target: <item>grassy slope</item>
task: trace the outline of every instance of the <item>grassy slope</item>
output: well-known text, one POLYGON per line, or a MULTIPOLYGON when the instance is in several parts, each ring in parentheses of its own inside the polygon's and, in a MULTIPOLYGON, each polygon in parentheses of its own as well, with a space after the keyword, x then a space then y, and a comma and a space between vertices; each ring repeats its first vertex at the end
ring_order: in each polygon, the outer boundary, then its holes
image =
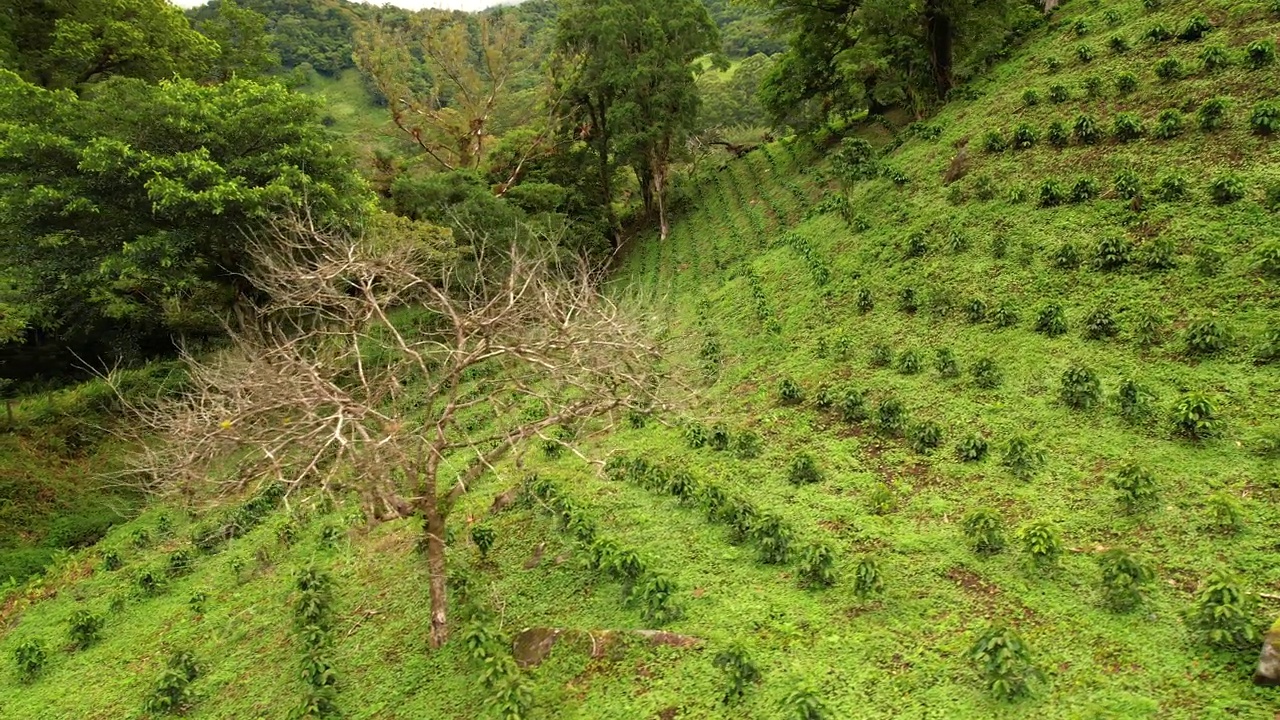
MULTIPOLYGON (((1045 35, 996 72, 977 100, 954 105, 938 116, 939 140, 910 140, 888 160, 911 179, 904 189, 879 179, 852 188, 851 199, 870 229, 853 233, 834 213, 801 220, 822 191, 795 148, 774 146, 707 178, 667 243, 641 243, 619 274, 629 296, 671 317, 671 344, 692 365, 707 335, 716 335, 726 357, 716 382, 704 385, 689 415, 756 430, 765 439, 763 457, 748 461, 684 446, 677 431, 657 426, 625 431, 587 449, 595 457, 621 451, 682 467, 785 518, 803 542, 825 540, 840 549, 842 580, 830 591, 800 591, 790 568, 760 565, 751 545, 735 546, 697 511, 634 486, 605 480, 578 460, 530 460, 473 492, 463 512, 483 517, 490 496, 533 468, 596 510, 603 532, 631 546, 681 585, 689 614, 670 629, 707 638, 710 650, 623 649, 610 659, 593 660, 580 648, 560 648, 533 674, 537 717, 595 718, 676 717, 778 717, 777 703, 799 678, 814 683, 839 717, 1271 717, 1275 695, 1247 683, 1253 654, 1213 652, 1191 639, 1180 618, 1200 579, 1219 566, 1241 571, 1252 590, 1280 589, 1274 539, 1280 529, 1276 468, 1247 450, 1258 428, 1276 424, 1277 368, 1250 363, 1251 336, 1280 317, 1273 284, 1251 271, 1250 255, 1279 225, 1258 203, 1278 146, 1243 129, 1248 108, 1280 79, 1275 69, 1158 85, 1150 68, 1167 52, 1191 57, 1197 48, 1173 43, 1110 58, 1101 11, 1082 4, 1066 8, 1065 18, 1088 17, 1100 58, 1086 67, 1069 59, 1080 40, 1065 28, 1045 35), (1191 181, 1192 198, 1180 203, 1148 202, 1147 223, 1180 242, 1179 268, 1165 273, 1053 269, 1048 256, 1065 237, 1089 247, 1105 234, 1133 236, 1127 202, 1109 199, 1053 210, 999 201, 950 204, 939 180, 959 139, 1025 119, 1040 127, 1088 108, 1107 123, 1118 106, 1152 117, 1167 105, 1227 92, 1235 98, 1232 128, 1210 139, 1193 130, 1180 140, 983 156, 973 148, 970 183, 985 173, 1002 188, 1036 188, 1045 177, 1096 176, 1106 188, 1116 168, 1132 166, 1147 180, 1175 168, 1191 181), (819 384, 846 377, 878 399, 897 396, 916 419, 934 419, 946 429, 945 447, 927 457, 803 407, 778 407, 775 388, 789 374, 814 395, 819 384), (1010 707, 989 700, 964 653, 988 620, 1007 621, 1023 633, 1049 678, 1035 698, 1010 707), (958 520, 977 505, 997 507, 1011 529, 1033 518, 1054 521, 1070 549, 1058 571, 1029 570, 1015 548, 990 558, 975 557, 964 545, 958 520), (1056 401, 1059 374, 1072 362, 1091 366, 1110 394, 1129 375, 1157 391, 1159 413, 1143 428, 1124 425, 1110 407, 1081 413, 1056 401), (1136 310, 1159 309, 1174 328, 1189 318, 1213 313, 1236 329, 1239 339, 1224 357, 1193 363, 1182 359, 1176 333, 1156 349, 1140 351, 1129 335, 1136 310), (1093 550, 1124 545, 1155 561, 1158 581, 1141 612, 1118 616, 1101 609, 1093 550), (996 358, 1006 380, 996 391, 980 391, 968 380, 869 368, 869 347, 879 341, 902 351, 951 347, 966 370, 980 356, 996 358), (1047 451, 1047 464, 1030 482, 1015 481, 994 459, 971 466, 954 461, 954 442, 971 431, 986 433, 996 447, 1024 432, 1047 451), (1078 93, 1086 75, 1138 71, 1143 85, 1133 97, 1021 109, 1022 90, 1062 82, 1078 93), (725 711, 711 649, 733 638, 752 645, 766 676, 741 707, 725 711), (1197 445, 1170 438, 1166 410, 1184 388, 1209 392, 1227 423, 1223 437, 1197 445), (1105 479, 1127 458, 1144 462, 1162 482, 1160 507, 1138 518, 1121 514, 1105 479), (1234 494, 1245 507, 1247 530, 1232 538, 1205 530, 1205 498, 1216 489, 1234 494), (969 325, 957 308, 970 297, 1011 302, 1022 315, 1016 328, 969 325), (1207 181, 1228 165, 1249 180, 1250 198, 1224 209, 1205 202, 1207 181), (884 598, 861 604, 850 593, 852 566, 864 554, 877 558, 886 578, 884 598), (1115 308, 1123 331, 1112 341, 1084 341, 1079 332, 1082 316, 1102 303, 1115 308), (816 287, 805 262, 777 238, 792 225, 830 266, 832 282, 816 287), (1051 299, 1064 304, 1072 332, 1051 341, 1030 330, 1035 309, 1051 299), (820 457, 825 482, 796 489, 785 480, 785 467, 800 448, 820 457), (1207 241, 1226 250, 1222 272, 1208 278, 1194 270, 1194 249, 1207 241), (781 332, 771 334, 755 315, 747 269, 758 279, 781 332), (928 229, 932 249, 923 259, 903 260, 903 240, 914 229, 928 229), (887 483, 897 506, 883 516, 870 513, 866 493, 887 483), (924 302, 915 316, 897 311, 896 296, 914 286, 924 302), (952 228, 964 232, 972 246, 957 255, 940 248, 952 228), (856 291, 870 287, 878 304, 866 317, 853 309, 856 291), (819 357, 821 339, 850 348, 847 358, 819 357), (1056 76, 1045 74, 1042 58, 1055 53, 1066 61, 1056 76), (1002 236, 1008 252, 994 258, 993 243, 1002 236)), ((102 644, 79 654, 57 650, 47 674, 29 688, 0 671, 0 718, 116 718, 135 713, 171 647, 191 647, 207 665, 192 718, 282 717, 301 692, 288 609, 291 573, 314 557, 332 567, 340 597, 335 665, 342 679, 340 703, 352 718, 476 717, 483 696, 457 643, 434 655, 425 651, 424 575, 408 522, 365 529, 334 514, 314 517, 294 547, 278 544, 271 521, 151 599, 137 597, 131 582, 141 567, 158 567, 177 538, 152 549, 133 549, 127 526, 104 541, 127 559, 123 571, 88 573, 97 551, 67 567, 61 592, 25 611, 0 637, 0 657, 31 636, 60 645, 70 611, 83 605, 109 616, 102 644), (352 527, 337 549, 321 547, 321 528, 337 523, 352 527), (185 602, 197 590, 208 593, 208 613, 196 619, 185 602)), ((490 563, 476 568, 507 630, 539 625, 597 628, 644 627, 637 611, 618 602, 619 587, 584 569, 577 551, 545 514, 514 509, 491 518, 498 538, 490 563), (543 564, 529 571, 521 567, 536 543, 547 542, 543 564)), ((1244 3, 1216 2, 1206 9, 1224 29, 1209 41, 1239 45, 1278 29, 1244 3)), ((1114 3, 1132 39, 1157 18, 1177 27, 1194 4, 1173 3, 1152 18, 1135 2, 1114 3)), ((454 561, 475 565, 474 549, 464 543, 454 561)), ((155 526, 155 511, 134 526, 155 526)))

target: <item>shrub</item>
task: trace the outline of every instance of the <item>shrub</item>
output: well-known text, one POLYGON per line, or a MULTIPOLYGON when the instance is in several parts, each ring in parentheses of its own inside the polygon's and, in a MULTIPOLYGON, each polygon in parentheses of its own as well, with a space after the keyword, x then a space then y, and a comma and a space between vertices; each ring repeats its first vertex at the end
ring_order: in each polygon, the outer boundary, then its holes
POLYGON ((135 548, 145 548, 151 543, 151 537, 149 531, 144 528, 137 528, 131 532, 131 542, 135 548))
POLYGON ((797 575, 802 587, 813 588, 823 588, 833 586, 837 579, 835 568, 835 554, 829 545, 821 543, 808 545, 801 552, 797 570, 797 575))
POLYGON ((722 423, 716 423, 712 428, 707 444, 713 451, 722 452, 728 450, 730 446, 730 435, 727 427, 722 423))
POLYGON ((1126 54, 1131 48, 1130 41, 1125 37, 1121 35, 1114 35, 1108 40, 1108 45, 1112 52, 1119 54, 1126 54))
POLYGON ((911 447, 916 453, 927 454, 941 445, 943 437, 943 431, 940 425, 935 422, 926 420, 913 425, 909 434, 911 447))
POLYGON ((1126 378, 1119 384, 1116 397, 1117 410, 1122 419, 1131 424, 1135 424, 1146 418, 1151 413, 1154 396, 1151 392, 1131 378, 1126 378))
POLYGON ((1061 205, 1066 201, 1068 196, 1067 192, 1057 180, 1051 179, 1047 179, 1041 183, 1039 191, 1039 204, 1043 207, 1053 207, 1061 205))
POLYGON ((779 399, 782 404, 797 404, 803 402, 804 398, 804 391, 794 379, 788 376, 783 378, 780 383, 779 390, 779 399))
POLYGON ((16 646, 14 653, 14 658, 19 678, 23 682, 31 682, 43 669, 47 660, 45 650, 39 642, 33 639, 29 639, 16 646))
POLYGON ((1029 88, 1022 94, 1022 100, 1025 107, 1033 107, 1039 105, 1041 101, 1041 97, 1039 92, 1033 88, 1029 88))
POLYGON ((1132 255, 1132 245, 1128 239, 1120 236, 1104 237, 1095 249, 1094 264, 1099 270, 1110 271, 1119 269, 1130 262, 1132 255))
POLYGON ((1164 42, 1173 38, 1173 33, 1162 23, 1157 23, 1146 30, 1143 36, 1148 42, 1155 43, 1164 42))
POLYGON ((794 456, 788 471, 788 478, 792 484, 800 485, 822 482, 822 475, 813 456, 805 451, 794 456))
POLYGON ((858 599, 863 600, 883 592, 883 579, 877 564, 872 558, 864 557, 859 561, 854 574, 854 594, 858 599))
POLYGON ((192 703, 193 697, 190 686, 199 675, 199 671, 193 655, 187 651, 179 651, 171 657, 155 689, 145 702, 144 709, 150 713, 176 714, 181 712, 192 703))
POLYGON ((1080 203, 1089 201, 1097 198, 1100 193, 1100 188, 1098 182, 1095 178, 1087 177, 1082 177, 1076 181, 1071 190, 1069 200, 1074 203, 1080 203))
POLYGON ((1022 546, 1023 551, 1036 565, 1047 566, 1057 564, 1063 549, 1057 530, 1047 521, 1033 521, 1021 527, 1018 533, 1018 539, 1022 546))
POLYGON ((1216 205, 1227 205, 1241 200, 1245 195, 1245 187, 1243 181, 1236 175, 1229 173, 1216 177, 1210 184, 1210 198, 1216 205))
POLYGON ((1185 177, 1175 172, 1163 175, 1158 182, 1156 190, 1156 194, 1158 198, 1164 201, 1174 202, 1181 200, 1186 196, 1188 189, 1188 183, 1185 177))
POLYGON ((1002 518, 993 508, 980 508, 969 513, 964 519, 962 525, 964 534, 970 545, 976 553, 986 555, 996 554, 1005 547, 1004 526, 1002 518))
POLYGON ((1226 349, 1228 340, 1228 334, 1225 328, 1218 322, 1212 319, 1200 319, 1190 323, 1184 333, 1185 350, 1188 355, 1197 356, 1207 356, 1219 353, 1226 349))
POLYGON ((713 665, 726 675, 727 690, 721 700, 725 704, 732 704, 742 699, 749 686, 759 683, 762 677, 761 672, 748 651, 742 644, 735 642, 725 649, 717 653, 713 660, 713 665))
POLYGON ((648 573, 639 581, 637 596, 641 606, 641 614, 646 621, 659 626, 678 620, 685 612, 677 597, 678 588, 672 579, 653 573, 648 573))
POLYGON ((1086 97, 1093 99, 1102 96, 1103 84, 1100 78, 1096 76, 1090 76, 1085 79, 1084 84, 1085 93, 1086 97))
POLYGON ((876 411, 876 428, 882 434, 893 437, 900 436, 905 432, 908 422, 906 411, 902 403, 895 398, 890 397, 880 401, 876 411))
POLYGON ((982 389, 993 389, 999 387, 1003 379, 1001 371, 993 359, 989 357, 980 358, 973 366, 972 373, 975 385, 982 389))
POLYGON ((839 393, 834 406, 839 413, 842 421, 849 423, 860 423, 868 419, 869 415, 866 405, 865 395, 861 390, 851 387, 845 387, 839 393))
POLYGON ((1034 327, 1035 331, 1052 338, 1067 334, 1068 326, 1065 313, 1060 305, 1056 303, 1050 303, 1039 311, 1034 327))
POLYGON ((1080 44, 1075 48, 1076 55, 1081 63, 1090 63, 1095 59, 1096 53, 1093 47, 1087 44, 1080 44))
POLYGON ((1122 22, 1122 17, 1118 11, 1113 8, 1109 8, 1104 14, 1104 17, 1108 24, 1113 27, 1118 25, 1122 22))
POLYGON ((963 462, 978 462, 985 459, 989 450, 988 442, 982 436, 975 434, 970 434, 963 438, 957 445, 957 457, 963 462))
POLYGON ((1116 76, 1115 83, 1118 92, 1123 95, 1127 95, 1133 93, 1138 88, 1139 80, 1137 76, 1131 72, 1122 72, 1116 76))
POLYGON ((496 539, 496 533, 492 527, 484 524, 476 524, 471 527, 470 534, 471 540, 475 545, 482 559, 486 558, 496 539))
POLYGON ((1090 409, 1100 402, 1102 397, 1101 386, 1096 374, 1088 368, 1081 366, 1074 366, 1067 369, 1063 374, 1061 379, 1060 396, 1064 404, 1073 409, 1082 410, 1090 409))
POLYGON ((1143 249, 1142 262, 1149 270, 1160 271, 1175 268, 1177 264, 1176 256, 1178 247, 1174 241, 1166 237, 1160 237, 1147 244, 1143 249))
POLYGON ((104 622, 102 616, 94 614, 82 607, 71 614, 69 621, 68 635, 72 645, 77 649, 84 649, 89 647, 99 639, 104 622))
POLYGON ((1196 265, 1197 272, 1206 277, 1216 276, 1220 271, 1225 258, 1223 251, 1213 245, 1203 244, 1195 247, 1196 265))
POLYGON ((952 350, 946 347, 937 349, 935 360, 935 368, 942 378, 951 379, 960 376, 960 369, 958 363, 952 350))
POLYGON ((998 189, 995 183, 989 175, 984 174, 977 177, 974 184, 974 192, 977 199, 984 201, 990 201, 996 197, 998 189))
POLYGON ((1111 479, 1111 486, 1117 491, 1120 504, 1130 513, 1135 513, 1150 507, 1155 501, 1158 495, 1158 486, 1154 475, 1150 470, 1135 463, 1126 463, 1111 479))
POLYGON ((1201 67, 1203 72, 1208 73, 1212 73, 1228 67, 1231 63, 1231 58, 1226 48, 1219 45, 1212 45, 1207 47, 1200 53, 1201 67))
POLYGON ((701 448, 707 444, 709 439, 707 430, 704 424, 696 422, 690 422, 685 426, 684 435, 686 445, 691 449, 697 449, 701 448))
POLYGON ((1051 102, 1058 104, 1066 102, 1070 99, 1070 92, 1066 85, 1060 84, 1053 84, 1048 91, 1048 96, 1051 102))
POLYGON ((1235 533, 1242 529, 1244 524, 1242 511, 1239 503, 1233 496, 1224 492, 1218 492, 1210 496, 1206 503, 1206 508, 1209 527, 1220 532, 1235 533))
POLYGON ((738 459, 747 460, 753 459, 759 456, 762 450, 762 442, 760 436, 755 432, 751 430, 743 430, 733 439, 733 453, 738 459))
POLYGON ((1188 619, 1190 624, 1209 645, 1230 649, 1240 649, 1253 646, 1261 638, 1254 620, 1256 597, 1244 590, 1239 579, 1223 569, 1211 574, 1202 585, 1188 619))
POLYGON ((1181 61, 1173 57, 1166 57, 1157 62, 1155 69, 1156 76, 1167 82, 1171 82, 1182 78, 1186 73, 1181 61))
POLYGON ((1122 142, 1126 142, 1138 139, 1143 135, 1144 131, 1142 120, 1136 113, 1127 112, 1117 113, 1113 122, 1113 133, 1117 139, 1122 142))
POLYGON ((1001 464, 1010 470, 1015 477, 1022 480, 1029 480, 1038 470, 1045 460, 1044 451, 1037 448, 1023 436, 1014 436, 1007 445, 1001 464))
POLYGON ((1141 194, 1142 190, 1141 178, 1134 172, 1130 170, 1122 170, 1115 175, 1114 180, 1115 191, 1118 196, 1125 199, 1131 199, 1141 194))
POLYGON ((924 256, 929 250, 926 237, 923 232, 914 232, 907 237, 904 255, 908 258, 915 258, 924 256))
POLYGON ((1152 133, 1155 138, 1168 140, 1177 137, 1183 132, 1185 125, 1185 119, 1183 113, 1177 109, 1166 109, 1159 114, 1155 128, 1152 133))
POLYGON ((1076 35, 1082 37, 1088 34, 1089 28, 1087 21, 1083 19, 1079 19, 1074 22, 1072 27, 1076 35))
POLYGON ((103 561, 102 565, 105 571, 114 571, 122 568, 122 561, 118 552, 113 549, 109 549, 103 552, 103 561))
POLYGON ((1190 42, 1198 41, 1214 29, 1212 24, 1207 17, 1202 13, 1197 13, 1187 20, 1187 22, 1179 33, 1178 38, 1183 41, 1190 42))
POLYGON ((1047 131, 1046 136, 1049 143, 1055 147, 1060 148, 1066 147, 1069 143, 1069 133, 1066 125, 1063 121, 1057 120, 1051 123, 1047 131))
POLYGON ((1015 326, 1018 322, 1019 318, 1016 309, 1007 301, 1001 303, 989 316, 992 323, 997 327, 1003 328, 1015 326))
POLYGON ((1064 241, 1053 253, 1051 257, 1051 261, 1054 266, 1063 270, 1071 270, 1076 268, 1080 265, 1081 259, 1079 251, 1075 244, 1069 241, 1064 241))
POLYGON ((911 375, 916 374, 921 370, 922 362, 920 354, 915 349, 905 351, 899 358, 898 365, 899 372, 905 375, 911 375))
POLYGON ((759 561, 771 565, 779 565, 789 563, 794 534, 790 527, 778 516, 770 514, 761 514, 752 524, 750 532, 752 538, 757 545, 759 561))
POLYGON ((1272 241, 1260 245, 1255 255, 1254 268, 1262 274, 1273 278, 1280 279, 1280 241, 1272 241))
POLYGON ((1104 601, 1110 608, 1118 612, 1128 611, 1141 604, 1144 599, 1144 589, 1155 577, 1150 565, 1122 549, 1115 548, 1101 553, 1098 557, 1104 601))
POLYGON ((872 292, 867 288, 859 288, 856 297, 856 306, 859 312, 863 314, 870 313, 874 308, 874 298, 872 292))
POLYGON ((813 690, 805 685, 799 685, 787 693, 780 702, 780 720, 828 720, 831 716, 830 711, 813 690))
POLYGON ((918 300, 916 290, 910 286, 901 291, 899 299, 899 306, 902 311, 909 314, 913 314, 918 311, 918 300))
POLYGON ((1253 132, 1260 135, 1271 135, 1280 132, 1280 105, 1272 101, 1262 101, 1254 106, 1250 119, 1250 125, 1253 132))
POLYGON ((1225 124, 1228 99, 1221 97, 1215 97, 1204 102, 1197 111, 1198 125, 1204 132, 1211 132, 1221 129, 1225 124))
POLYGON ((1201 440, 1215 435, 1220 423, 1216 415, 1216 409, 1210 400, 1201 394, 1189 393, 1179 399, 1173 409, 1172 420, 1175 434, 1194 440, 1201 440))
POLYGON ((1033 127, 1026 123, 1020 123, 1014 130, 1012 138, 1012 147, 1016 150, 1028 149, 1034 146, 1038 139, 1037 133, 1033 127))
POLYGON ((969 652, 969 659, 978 665, 988 691, 999 700, 1008 701, 1016 699, 1029 693, 1029 681, 1040 678, 1040 673, 1033 663, 1027 645, 1016 632, 1004 626, 992 626, 981 635, 969 652))
POLYGON ((752 530, 759 516, 758 510, 747 500, 740 498, 730 498, 723 506, 721 516, 730 529, 729 538, 730 544, 740 544, 750 537, 752 530))
POLYGON ((868 511, 875 515, 883 515, 887 514, 893 510, 895 505, 895 498, 892 490, 887 485, 878 485, 867 494, 867 499, 868 511))
POLYGON ((1000 153, 1008 149, 1008 142, 1000 131, 992 129, 986 132, 983 137, 983 148, 986 153, 1000 153))
POLYGON ((871 347, 870 365, 873 367, 886 367, 892 364, 893 358, 893 354, 892 350, 887 344, 881 343, 876 343, 871 347))
POLYGON ((166 568, 168 576, 172 578, 180 577, 190 571, 193 560, 192 552, 186 548, 180 548, 169 554, 167 559, 166 568))
POLYGON ((948 235, 946 243, 948 250, 954 254, 960 254, 969 249, 969 239, 961 230, 952 230, 948 235))
POLYGON ((1086 339, 1097 340, 1115 337, 1119 333, 1119 328, 1110 311, 1106 307, 1100 306, 1091 311, 1084 320, 1084 329, 1083 334, 1086 339))
POLYGON ((1275 44, 1273 40, 1267 39, 1261 39, 1253 42, 1246 46, 1246 61, 1249 67, 1256 70, 1269 66, 1274 63, 1276 55, 1275 44))
POLYGON ((207 594, 201 591, 197 591, 190 596, 188 600, 188 606, 192 613, 198 616, 203 615, 206 609, 207 594))
POLYGON ((1051 74, 1056 73, 1061 67, 1062 63, 1059 57, 1051 56, 1045 59, 1046 71, 1051 74))
POLYGON ((1099 142, 1103 139, 1103 133, 1098 121, 1091 116, 1086 114, 1080 114, 1075 120, 1073 126, 1073 131, 1077 141, 1083 144, 1095 144, 1099 142))

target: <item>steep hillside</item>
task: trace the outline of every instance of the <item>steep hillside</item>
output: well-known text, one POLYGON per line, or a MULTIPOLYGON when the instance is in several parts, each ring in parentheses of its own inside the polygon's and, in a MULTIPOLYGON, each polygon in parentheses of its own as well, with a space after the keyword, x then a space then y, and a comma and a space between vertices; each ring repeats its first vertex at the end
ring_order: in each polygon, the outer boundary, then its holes
POLYGON ((479 610, 443 651, 427 650, 426 571, 415 547, 420 530, 408 521, 368 526, 349 508, 283 506, 267 495, 198 523, 174 508, 155 508, 0 604, 0 658, 33 641, 45 648, 46 666, 25 684, 10 663, 0 673, 0 718, 113 718, 139 716, 175 652, 190 651, 199 671, 188 696, 190 718, 282 718, 305 697, 298 578, 311 566, 331 576, 333 622, 327 637, 337 705, 348 718, 480 718, 513 696, 480 669, 503 665, 508 647, 480 630, 521 637, 517 654, 537 718, 787 718, 820 701, 834 718, 1272 718, 1277 693, 1250 684, 1257 640, 1226 650, 1210 645, 1190 619, 1210 575, 1268 597, 1245 609, 1242 627, 1260 629, 1280 611, 1278 468, 1280 218, 1276 216, 1280 64, 1267 58, 1280 24, 1264 2, 1130 2, 1067 4, 1049 28, 937 116, 896 134, 876 125, 825 159, 796 141, 777 143, 699 175, 668 240, 639 239, 613 281, 619 300, 670 320, 666 338, 695 388, 676 416, 637 418, 630 429, 582 444, 586 458, 532 452, 473 487, 458 512, 494 535, 484 558, 485 532, 456 536, 449 561, 479 610), (991 625, 1011 629, 1026 642, 1034 667, 1029 698, 995 700, 972 647, 991 625), (1107 596, 1103 569, 1125 570, 1110 550, 1125 549, 1153 573, 1140 606, 1120 612, 1126 586, 1107 596), (629 550, 662 581, 638 588, 632 601, 596 558, 629 550), (73 651, 67 626, 80 609, 104 618, 98 642, 73 651), (740 667, 739 644, 761 673, 731 705, 725 668, 740 667), (1213 25, 1202 39, 1176 40, 1198 12, 1213 25), (1201 123, 1209 99, 1221 96, 1223 124, 1201 123), (1206 71, 1201 56, 1220 46, 1228 65, 1206 71), (550 632, 523 629, 572 629, 542 658, 550 632), (493 498, 512 487, 524 490, 509 508, 493 498), (1068 131, 1063 148, 1048 140, 1056 121, 1068 131), (673 636, 613 632, 661 627, 673 636))

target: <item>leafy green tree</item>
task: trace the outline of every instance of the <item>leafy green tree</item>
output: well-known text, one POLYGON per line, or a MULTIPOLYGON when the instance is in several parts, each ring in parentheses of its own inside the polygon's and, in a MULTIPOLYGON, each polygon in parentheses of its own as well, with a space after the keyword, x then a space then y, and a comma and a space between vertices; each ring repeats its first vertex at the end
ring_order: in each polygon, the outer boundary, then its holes
POLYGON ((218 81, 225 81, 235 77, 251 78, 263 75, 281 64, 279 55, 272 47, 272 38, 267 33, 268 18, 253 10, 239 5, 233 0, 214 0, 208 4, 212 14, 196 22, 195 27, 202 34, 217 44, 219 53, 211 68, 211 76, 218 81))
POLYGON ((38 332, 75 348, 101 349, 106 338, 145 339, 188 331, 219 333, 221 312, 232 306, 245 261, 243 228, 266 221, 274 210, 306 202, 320 223, 352 214, 367 202, 367 192, 344 158, 337 154, 316 118, 316 103, 281 87, 238 80, 212 87, 184 79, 154 85, 120 78, 94 86, 81 98, 67 91, 48 91, 25 82, 12 73, 0 70, 0 122, 7 130, 0 138, 0 267, 6 267, 16 289, 0 297, 0 302, 17 303, 15 315, 38 332))
POLYGON ((672 162, 678 158, 697 120, 699 101, 695 80, 695 60, 718 48, 719 34, 702 3, 695 0, 569 0, 558 19, 556 72, 569 119, 596 155, 596 176, 604 192, 611 226, 618 227, 611 206, 614 195, 614 169, 620 165, 629 166, 637 177, 646 212, 657 215, 663 239, 669 232, 665 200, 672 162))
POLYGON ((24 79, 46 88, 78 88, 116 75, 156 81, 179 75, 191 77, 202 76, 219 51, 217 45, 194 30, 180 10, 166 0, 12 0, 11 24, 6 45, 12 65, 24 79))

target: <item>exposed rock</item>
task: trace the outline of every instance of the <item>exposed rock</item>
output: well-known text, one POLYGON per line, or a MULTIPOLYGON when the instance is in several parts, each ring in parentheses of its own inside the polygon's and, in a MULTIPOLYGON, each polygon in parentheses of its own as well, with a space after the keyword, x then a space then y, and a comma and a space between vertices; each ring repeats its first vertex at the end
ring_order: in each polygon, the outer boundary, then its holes
POLYGON ((522 667, 536 666, 546 659, 552 649, 562 638, 574 642, 580 642, 589 648, 590 656, 595 659, 604 658, 610 647, 623 638, 638 638, 646 640, 652 645, 684 648, 701 646, 703 639, 657 630, 606 630, 588 631, 572 629, 542 627, 523 629, 513 640, 512 652, 517 664, 522 667))
POLYGON ((520 492, 520 487, 516 486, 496 496, 495 497, 490 509, 490 514, 495 514, 504 510, 516 501, 520 492))
POLYGON ((540 542, 535 548, 533 553, 529 559, 523 565, 524 569, 531 569, 535 568, 541 563, 545 549, 545 542, 540 542))
POLYGON ((1270 629, 1266 636, 1256 671, 1252 679, 1255 684, 1267 686, 1280 686, 1280 619, 1270 629))
POLYGON ((949 185, 961 179, 967 175, 969 171, 968 152, 968 147, 961 147, 951 162, 944 176, 943 181, 943 185, 949 185))

